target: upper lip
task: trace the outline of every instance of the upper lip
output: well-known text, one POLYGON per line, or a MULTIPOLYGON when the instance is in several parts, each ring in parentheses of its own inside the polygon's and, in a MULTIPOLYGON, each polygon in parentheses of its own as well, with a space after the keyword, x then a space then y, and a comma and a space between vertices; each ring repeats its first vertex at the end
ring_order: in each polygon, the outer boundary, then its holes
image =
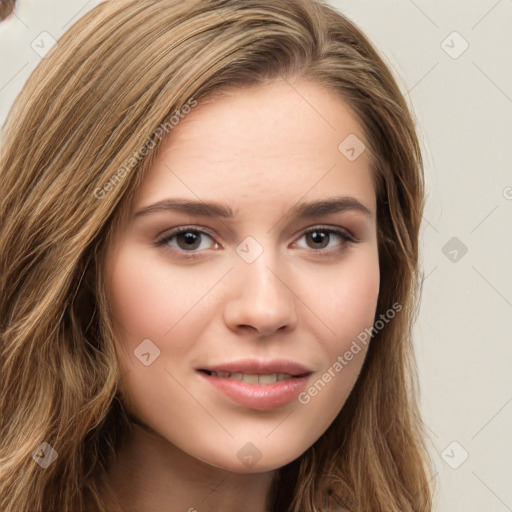
POLYGON ((312 373, 313 372, 301 364, 290 360, 279 359, 267 360, 244 359, 240 360, 232 361, 209 365, 199 367, 197 370, 207 370, 211 372, 224 372, 233 373, 256 374, 287 374, 293 376, 300 376, 312 373))

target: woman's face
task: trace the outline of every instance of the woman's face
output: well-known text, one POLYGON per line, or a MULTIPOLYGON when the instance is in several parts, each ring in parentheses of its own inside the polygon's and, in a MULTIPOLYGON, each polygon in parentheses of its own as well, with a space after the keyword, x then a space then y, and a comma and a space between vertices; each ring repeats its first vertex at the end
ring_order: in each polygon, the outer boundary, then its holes
POLYGON ((319 86, 303 83, 278 82, 249 89, 235 90, 213 101, 200 103, 174 128, 134 198, 133 215, 118 232, 108 254, 107 284, 118 352, 123 372, 122 390, 130 410, 143 423, 185 453, 208 464, 237 472, 261 472, 276 469, 297 458, 325 432, 345 403, 361 369, 367 348, 356 337, 373 324, 379 290, 379 272, 376 230, 376 200, 363 133, 354 116, 339 97, 319 86))

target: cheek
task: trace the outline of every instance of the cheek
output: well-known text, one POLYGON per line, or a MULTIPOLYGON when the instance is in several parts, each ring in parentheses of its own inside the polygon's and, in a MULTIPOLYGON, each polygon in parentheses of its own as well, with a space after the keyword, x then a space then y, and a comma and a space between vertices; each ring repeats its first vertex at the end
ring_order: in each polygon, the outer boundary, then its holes
POLYGON ((124 249, 112 261, 108 284, 108 292, 110 312, 113 321, 116 344, 121 357, 121 364, 126 364, 132 358, 134 349, 145 339, 157 340, 161 334, 165 317, 166 302, 162 300, 161 293, 156 281, 154 273, 145 266, 140 264, 142 257, 137 262, 136 254, 124 249))
POLYGON ((312 276, 308 287, 315 285, 316 293, 312 294, 319 316, 330 329, 332 336, 326 339, 326 347, 331 354, 340 349, 360 332, 373 324, 379 294, 380 280, 378 253, 377 248, 369 247, 366 251, 360 251, 351 258, 347 258, 346 264, 342 265, 335 269, 323 270, 323 274, 312 276))
POLYGON ((379 294, 380 276, 379 272, 378 261, 373 262, 371 261, 366 264, 343 275, 343 281, 340 285, 340 291, 337 296, 336 305, 337 314, 336 319, 335 330, 353 337, 360 331, 372 325, 374 318, 379 294))
POLYGON ((380 275, 377 249, 362 253, 337 271, 325 275, 326 283, 315 304, 317 311, 322 312, 321 318, 330 331, 330 336, 317 337, 321 342, 320 349, 324 355, 322 370, 304 393, 299 397, 299 401, 325 422, 330 422, 335 418, 343 406, 356 381, 361 369, 369 346, 379 293, 380 275))
POLYGON ((181 338, 172 336, 171 331, 177 331, 181 323, 186 320, 186 316, 195 306, 200 298, 211 288, 215 281, 215 276, 205 275, 199 270, 194 270, 194 278, 190 269, 169 271, 169 265, 159 258, 150 258, 138 251, 125 248, 112 260, 108 290, 110 309, 115 326, 116 338, 123 348, 132 350, 143 340, 147 338, 160 341, 169 336, 173 338, 173 347, 179 351, 181 338))

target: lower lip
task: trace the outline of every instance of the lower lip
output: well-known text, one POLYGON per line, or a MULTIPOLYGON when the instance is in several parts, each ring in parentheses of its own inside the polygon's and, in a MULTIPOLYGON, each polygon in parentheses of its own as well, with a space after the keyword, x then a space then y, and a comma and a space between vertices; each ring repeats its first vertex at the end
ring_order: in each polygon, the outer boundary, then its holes
POLYGON ((234 379, 212 376, 202 372, 197 372, 218 390, 239 404, 249 408, 261 410, 268 410, 283 406, 291 402, 296 399, 299 393, 305 389, 308 380, 308 376, 294 377, 268 385, 250 384, 234 379))

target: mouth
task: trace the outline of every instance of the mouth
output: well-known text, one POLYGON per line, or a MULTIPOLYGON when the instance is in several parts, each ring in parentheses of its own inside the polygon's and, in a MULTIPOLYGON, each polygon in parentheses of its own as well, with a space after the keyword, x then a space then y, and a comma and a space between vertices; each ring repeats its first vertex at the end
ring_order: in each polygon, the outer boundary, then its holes
POLYGON ((220 378, 237 380, 248 384, 269 385, 294 378, 298 378, 309 375, 308 374, 298 375, 292 375, 284 373, 252 374, 237 372, 232 373, 224 371, 210 371, 205 369, 197 370, 204 373, 207 375, 220 378))
POLYGON ((198 368, 197 372, 211 385, 229 399, 239 405, 253 409, 266 410, 277 408, 287 404, 294 400, 297 396, 306 386, 308 378, 313 372, 299 364, 288 361, 272 361, 264 362, 252 360, 247 360, 238 362, 224 363, 204 368, 198 368))

